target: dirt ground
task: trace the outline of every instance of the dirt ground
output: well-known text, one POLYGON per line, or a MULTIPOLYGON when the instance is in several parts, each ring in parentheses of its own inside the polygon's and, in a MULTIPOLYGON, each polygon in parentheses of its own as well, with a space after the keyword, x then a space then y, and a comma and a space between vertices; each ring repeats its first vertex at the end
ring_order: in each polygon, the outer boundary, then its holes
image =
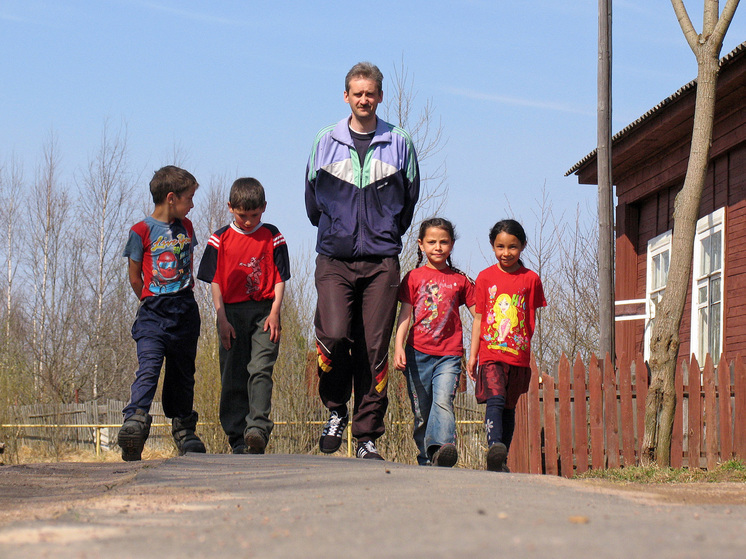
MULTIPOLYGON (((66 512, 82 502, 103 497, 113 489, 131 482, 142 469, 156 467, 163 463, 163 459, 126 463, 80 463, 66 462, 0 466, 0 526, 27 520, 54 518, 66 512)), ((574 480, 580 490, 610 493, 642 503, 655 504, 681 504, 746 505, 746 483, 623 484, 597 480, 574 480)))

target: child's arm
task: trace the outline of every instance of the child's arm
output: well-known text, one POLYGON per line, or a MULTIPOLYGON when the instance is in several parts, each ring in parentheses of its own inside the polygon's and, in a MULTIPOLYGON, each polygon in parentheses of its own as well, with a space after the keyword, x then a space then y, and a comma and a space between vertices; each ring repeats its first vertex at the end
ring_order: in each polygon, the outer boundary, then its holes
POLYGON ((279 343, 281 332, 281 307, 285 289, 285 282, 278 282, 274 288, 274 299, 269 316, 265 321, 263 330, 265 331, 270 330, 270 340, 275 343, 279 343))
MULTIPOLYGON (((470 355, 467 364, 467 372, 472 381, 476 381, 476 367, 479 350, 479 346, 481 337, 481 326, 482 314, 476 313, 474 316, 474 320, 472 324, 472 330, 470 351, 470 355)), ((473 306, 469 309, 472 310, 473 306)))
POLYGON ((128 275, 131 286, 139 301, 142 297, 142 293, 144 288, 144 284, 142 268, 142 263, 129 258, 128 275))
POLYGON ((236 338, 236 334, 235 330, 228 320, 225 311, 221 290, 219 284, 213 282, 211 285, 211 290, 213 302, 217 314, 218 332, 221 343, 226 350, 231 349, 231 340, 236 338))
POLYGON ((409 303, 402 302, 396 331, 395 342, 395 348, 394 365, 396 369, 403 370, 406 368, 406 357, 404 347, 409 330, 411 319, 412 305, 409 303))

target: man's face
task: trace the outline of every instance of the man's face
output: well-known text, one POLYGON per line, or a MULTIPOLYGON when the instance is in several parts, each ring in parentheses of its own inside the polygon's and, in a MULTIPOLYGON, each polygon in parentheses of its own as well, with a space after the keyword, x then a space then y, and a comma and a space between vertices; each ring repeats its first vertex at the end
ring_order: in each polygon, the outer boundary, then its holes
POLYGON ((375 115, 377 107, 382 101, 383 97, 383 93, 379 90, 375 81, 367 78, 352 78, 349 83, 349 90, 344 92, 344 101, 349 104, 354 117, 361 122, 370 121, 375 115))

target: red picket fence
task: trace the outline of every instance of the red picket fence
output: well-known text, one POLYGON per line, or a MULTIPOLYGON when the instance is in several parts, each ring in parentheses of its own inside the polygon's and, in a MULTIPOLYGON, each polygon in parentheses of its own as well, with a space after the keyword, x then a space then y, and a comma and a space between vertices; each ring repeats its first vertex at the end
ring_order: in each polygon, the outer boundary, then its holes
MULTIPOLYGON (((586 367, 578 354, 573 365, 563 354, 558 367, 556 379, 547 373, 540 373, 532 360, 532 378, 529 392, 521 398, 517 406, 515 435, 511 446, 508 464, 513 472, 559 475, 567 477, 593 469, 627 466, 639 463, 640 447, 644 432, 644 409, 648 386, 648 368, 641 354, 632 361, 623 356, 614 370, 608 356, 603 367, 594 355, 586 367)), ((719 463, 736 457, 746 460, 746 370, 740 356, 728 364, 723 356, 716 369, 709 354, 702 369, 693 355, 689 361, 681 359, 677 368, 675 382, 677 401, 671 452, 671 467, 713 468, 719 463)))

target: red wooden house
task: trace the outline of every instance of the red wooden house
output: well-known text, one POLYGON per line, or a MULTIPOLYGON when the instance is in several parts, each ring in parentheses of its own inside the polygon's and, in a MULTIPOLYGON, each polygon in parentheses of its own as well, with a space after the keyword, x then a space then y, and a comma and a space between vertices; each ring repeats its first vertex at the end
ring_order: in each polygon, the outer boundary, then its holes
MULTIPOLYGON (((668 268, 675 196, 683 184, 690 147, 697 80, 687 84, 614 136, 612 143, 612 174, 617 196, 616 221, 616 267, 615 292, 617 303, 616 342, 617 355, 649 354, 649 337, 657 303, 666 283, 668 268)), ((718 83, 713 138, 706 184, 700 208, 689 293, 681 330, 680 356, 694 355, 703 364, 709 352, 716 361, 722 353, 731 358, 738 354, 746 357, 746 42, 722 58, 718 83)), ((597 184, 597 166, 595 150, 570 169, 566 175, 576 173, 581 184, 597 184)))

